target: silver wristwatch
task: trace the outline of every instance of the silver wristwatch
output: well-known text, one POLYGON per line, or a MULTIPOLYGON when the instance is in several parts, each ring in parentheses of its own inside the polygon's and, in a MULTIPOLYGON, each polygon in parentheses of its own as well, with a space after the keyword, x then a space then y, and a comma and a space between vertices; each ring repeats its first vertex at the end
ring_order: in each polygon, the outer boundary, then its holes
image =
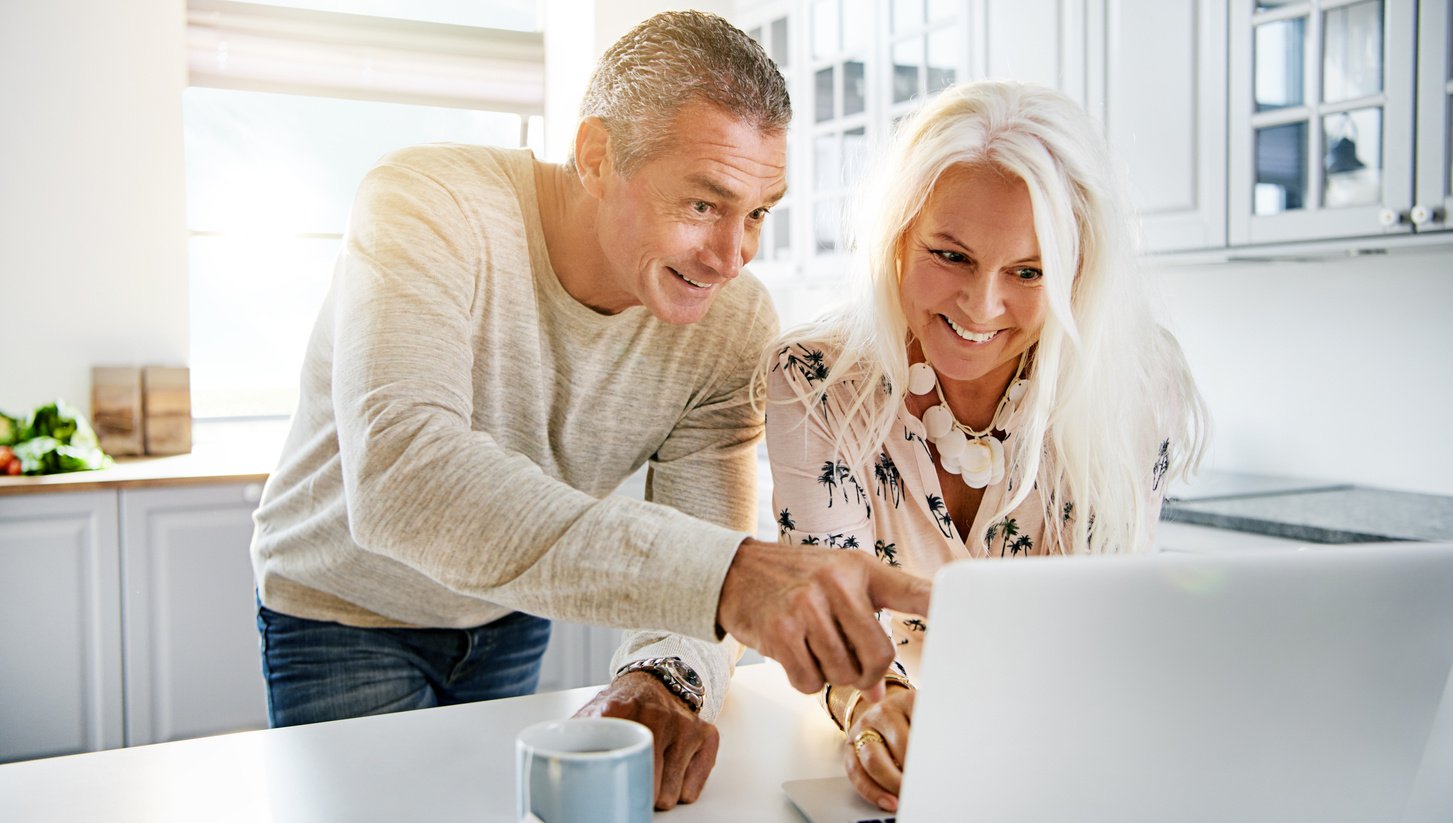
POLYGON ((657 678, 694 713, 700 713, 704 700, 704 685, 694 670, 677 657, 654 657, 635 661, 620 668, 616 673, 617 677, 632 672, 645 672, 657 678))

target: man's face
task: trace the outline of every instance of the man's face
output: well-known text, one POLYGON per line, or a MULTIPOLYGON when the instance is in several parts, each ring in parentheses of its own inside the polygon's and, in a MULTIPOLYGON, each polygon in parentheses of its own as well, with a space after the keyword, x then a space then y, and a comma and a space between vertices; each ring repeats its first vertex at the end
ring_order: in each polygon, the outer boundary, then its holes
POLYGON ((672 140, 624 179, 611 167, 603 174, 597 221, 598 240, 611 278, 609 311, 643 304, 657 319, 674 324, 694 323, 704 317, 718 291, 755 256, 761 227, 769 209, 785 194, 786 137, 784 131, 763 132, 707 103, 688 103, 674 120, 672 140))

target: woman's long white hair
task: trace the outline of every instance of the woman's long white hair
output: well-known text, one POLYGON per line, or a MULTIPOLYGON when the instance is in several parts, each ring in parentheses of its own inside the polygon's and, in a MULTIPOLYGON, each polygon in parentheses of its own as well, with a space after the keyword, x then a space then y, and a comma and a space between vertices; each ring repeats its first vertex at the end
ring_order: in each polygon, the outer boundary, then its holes
MULTIPOLYGON (((1037 483, 1043 500, 1046 550, 1062 553, 1147 549, 1150 489, 1194 468, 1205 449, 1205 409, 1176 341, 1155 321, 1147 275, 1139 266, 1136 230, 1098 128, 1078 105, 1054 90, 1031 84, 983 80, 949 87, 901 124, 885 157, 858 200, 853 260, 857 289, 849 303, 815 322, 788 332, 764 357, 765 370, 785 345, 826 340, 842 348, 827 377, 796 402, 816 400, 832 386, 844 382, 851 395, 844 418, 828 421, 840 455, 852 465, 864 465, 888 440, 907 385, 907 327, 899 295, 898 257, 903 236, 920 213, 934 185, 948 168, 960 165, 988 166, 1025 181, 1030 195, 1049 311, 1028 369, 1032 378, 1019 428, 1006 445, 1012 492, 990 522, 996 522, 1023 502, 1037 483), (1167 437, 1169 464, 1152 480, 1153 467, 1167 437)), ((810 413, 823 414, 822 403, 808 402, 810 413)))

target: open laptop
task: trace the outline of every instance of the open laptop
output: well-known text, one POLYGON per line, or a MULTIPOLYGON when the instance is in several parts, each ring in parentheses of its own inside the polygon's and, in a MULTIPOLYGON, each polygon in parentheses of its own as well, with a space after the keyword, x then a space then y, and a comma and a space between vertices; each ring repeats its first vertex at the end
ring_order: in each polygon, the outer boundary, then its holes
MULTIPOLYGON (((1427 544, 1212 556, 1168 555, 961 562, 945 567, 937 577, 897 821, 1277 821, 1402 821, 1453 821, 1453 545, 1427 544)), ((848 823, 895 818, 857 799, 845 777, 783 784, 789 796, 811 823, 848 823)))

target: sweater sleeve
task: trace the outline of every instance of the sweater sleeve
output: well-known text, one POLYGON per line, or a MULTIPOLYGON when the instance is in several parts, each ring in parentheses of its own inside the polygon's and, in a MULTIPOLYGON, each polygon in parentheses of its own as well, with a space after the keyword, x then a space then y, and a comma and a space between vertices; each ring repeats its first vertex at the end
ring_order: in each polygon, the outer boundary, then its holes
POLYGON ((385 162, 368 175, 356 199, 335 292, 333 398, 349 530, 359 546, 405 564, 453 591, 527 612, 586 623, 667 629, 714 641, 715 607, 727 568, 744 532, 699 520, 666 506, 614 497, 598 499, 546 475, 531 459, 502 447, 488 432, 471 429, 474 389, 471 317, 477 303, 491 299, 489 285, 497 262, 488 229, 473 222, 443 184, 406 164, 385 162))
MULTIPOLYGON (((753 388, 754 373, 761 353, 777 332, 777 316, 765 295, 758 302, 746 334, 736 338, 737 345, 721 358, 712 387, 702 395, 702 401, 688 410, 652 458, 647 481, 647 498, 731 529, 754 533, 757 520, 757 446, 763 431, 760 393, 753 388)), ((710 643, 665 632, 645 630, 627 633, 613 658, 611 674, 630 661, 652 657, 679 657, 701 677, 707 694, 701 715, 710 722, 720 711, 741 645, 729 637, 725 643, 710 643)))

